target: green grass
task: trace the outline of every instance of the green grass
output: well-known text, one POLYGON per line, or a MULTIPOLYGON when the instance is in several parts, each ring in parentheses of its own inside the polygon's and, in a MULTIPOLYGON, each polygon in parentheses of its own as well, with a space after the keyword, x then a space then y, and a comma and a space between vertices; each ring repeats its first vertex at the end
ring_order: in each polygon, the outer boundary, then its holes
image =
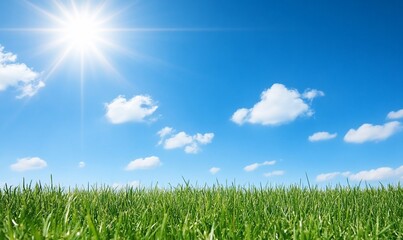
POLYGON ((43 186, 38 183, 34 186, 14 187, 4 187, 0 192, 0 239, 403 239, 403 189, 400 185, 380 187, 339 187, 323 189, 295 186, 270 188, 226 186, 218 185, 211 187, 192 187, 187 184, 164 190, 156 188, 141 189, 129 188, 119 191, 108 187, 68 190, 59 187, 43 186))

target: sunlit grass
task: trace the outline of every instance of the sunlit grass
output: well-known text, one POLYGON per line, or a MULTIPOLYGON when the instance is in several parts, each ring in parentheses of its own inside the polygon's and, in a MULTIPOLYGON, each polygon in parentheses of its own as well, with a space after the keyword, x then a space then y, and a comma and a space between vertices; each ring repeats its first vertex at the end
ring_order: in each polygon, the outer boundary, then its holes
POLYGON ((72 190, 38 184, 30 186, 4 187, 0 192, 0 239, 277 239, 403 239, 403 190, 401 185, 380 187, 338 187, 323 189, 298 186, 278 187, 245 187, 216 185, 212 187, 193 187, 186 183, 169 189, 149 188, 127 188, 119 190, 108 187, 102 187, 72 190))

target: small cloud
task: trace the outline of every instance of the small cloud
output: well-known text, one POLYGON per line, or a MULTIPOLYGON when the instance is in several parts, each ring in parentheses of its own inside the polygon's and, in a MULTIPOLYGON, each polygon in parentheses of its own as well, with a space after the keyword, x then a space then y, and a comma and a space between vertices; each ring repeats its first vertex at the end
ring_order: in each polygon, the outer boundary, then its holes
POLYGON ((183 131, 175 134, 173 128, 165 127, 157 133, 161 138, 158 144, 163 144, 163 148, 168 149, 184 148, 185 153, 190 153, 195 154, 200 151, 200 145, 206 145, 212 142, 214 137, 214 133, 208 133, 202 134, 198 133, 192 136, 183 131))
POLYGON ((128 100, 123 96, 119 96, 113 100, 109 103, 105 104, 106 110, 106 117, 109 122, 113 124, 120 124, 128 122, 143 122, 156 111, 158 107, 149 96, 143 95, 138 95, 128 100))
POLYGON ((361 171, 355 174, 348 175, 351 180, 361 181, 368 181, 381 180, 395 178, 399 178, 403 176, 403 166, 401 166, 395 169, 388 167, 382 167, 375 169, 361 171))
POLYGON ((46 167, 47 167, 47 165, 46 161, 43 160, 38 157, 28 157, 26 158, 22 158, 17 160, 17 162, 11 165, 10 167, 13 171, 24 172, 22 171, 37 170, 42 169, 46 167))
POLYGON ((41 88, 45 87, 45 83, 40 79, 41 75, 40 73, 34 71, 25 64, 23 63, 17 63, 17 55, 10 52, 5 52, 4 47, 0 45, 0 91, 4 91, 10 87, 16 88, 20 93, 17 97, 19 99, 27 97, 31 97, 35 95, 41 88))
POLYGON ((142 169, 141 170, 151 169, 160 166, 162 164, 159 158, 154 156, 150 156, 152 157, 140 158, 132 161, 126 166, 125 170, 127 171, 138 170, 142 169))
POLYGON ((328 132, 317 132, 312 135, 308 137, 308 140, 312 142, 328 140, 336 138, 337 134, 338 133, 331 134, 328 132))
POLYGON ((274 165, 277 162, 275 161, 266 161, 262 163, 254 163, 244 167, 244 170, 248 172, 249 172, 253 171, 262 166, 274 165))
POLYGON ((85 168, 86 167, 86 163, 82 161, 80 161, 78 165, 79 168, 85 168))
POLYGON ((112 186, 113 189, 119 190, 127 188, 139 188, 140 186, 140 181, 132 181, 125 184, 119 183, 113 183, 112 186))
POLYGON ((318 97, 326 96, 325 95, 323 91, 321 91, 314 89, 307 89, 309 90, 305 90, 305 91, 302 96, 302 97, 311 101, 315 98, 318 97))
POLYGON ((169 127, 165 127, 162 129, 157 133, 160 137, 161 138, 163 138, 168 135, 172 133, 173 132, 173 128, 169 127))
POLYGON ((266 125, 278 125, 294 121, 297 117, 305 115, 306 116, 312 116, 313 112, 308 103, 304 101, 304 98, 310 100, 318 96, 324 95, 324 93, 315 89, 307 91, 303 96, 296 90, 292 89, 288 89, 282 84, 277 83, 272 85, 272 87, 262 92, 260 101, 251 108, 250 109, 244 108, 238 109, 232 116, 231 120, 239 125, 246 123, 266 125))
POLYGON ((281 170, 278 170, 270 172, 264 174, 265 178, 266 177, 281 176, 285 174, 285 171, 281 170))
POLYGON ((353 129, 350 129, 345 136, 344 139, 345 142, 354 143, 362 143, 370 141, 374 141, 376 142, 384 140, 388 138, 399 131, 401 128, 401 124, 397 121, 392 121, 394 122, 389 122, 383 125, 379 125, 365 124, 361 125, 357 130, 353 129))
POLYGON ((331 180, 337 177, 342 173, 338 172, 332 172, 330 173, 324 173, 320 174, 316 177, 316 181, 318 182, 322 182, 331 180))
POLYGON ((211 168, 210 168, 209 172, 214 175, 220 171, 221 169, 217 167, 213 167, 211 168))
POLYGON ((403 118, 403 109, 401 109, 397 111, 392 111, 388 113, 387 118, 388 119, 394 120, 395 119, 399 119, 403 118))

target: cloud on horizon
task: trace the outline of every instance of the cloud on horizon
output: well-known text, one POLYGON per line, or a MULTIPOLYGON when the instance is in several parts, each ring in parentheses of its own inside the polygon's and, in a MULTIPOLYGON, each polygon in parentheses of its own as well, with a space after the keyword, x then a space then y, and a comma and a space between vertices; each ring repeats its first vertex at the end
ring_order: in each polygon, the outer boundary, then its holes
POLYGON ((316 177, 316 181, 319 182, 329 181, 339 176, 349 177, 348 176, 352 173, 348 172, 333 172, 329 173, 324 173, 320 174, 316 177))
POLYGON ((5 52, 4 47, 0 44, 0 91, 4 91, 11 87, 16 88, 19 93, 17 96, 18 99, 34 96, 41 88, 45 87, 45 83, 40 79, 41 75, 40 73, 36 72, 23 63, 17 63, 17 55, 10 52, 5 52))
POLYGON ((337 172, 325 173, 319 174, 316 178, 316 182, 321 182, 328 181, 341 176, 346 177, 351 180, 356 181, 367 181, 384 180, 398 178, 402 178, 403 176, 403 165, 399 167, 395 169, 394 169, 390 167, 382 167, 374 169, 360 171, 356 173, 346 172, 337 172))
POLYGON ((144 95, 137 95, 130 99, 126 99, 124 95, 120 95, 109 103, 105 104, 106 112, 106 117, 109 122, 113 124, 121 124, 129 122, 144 122, 149 117, 157 110, 158 106, 154 102, 150 96, 144 95))
POLYGON ((294 121, 297 117, 304 116, 312 116, 314 112, 310 107, 310 103, 306 102, 305 99, 311 102, 315 97, 324 96, 323 92, 315 89, 307 90, 302 96, 296 89, 287 89, 283 84, 275 83, 268 89, 262 92, 260 101, 251 108, 240 108, 233 113, 231 120, 238 125, 242 125, 245 123, 267 125, 279 125, 294 121))
POLYGON ((281 176, 285 174, 285 171, 281 170, 274 170, 276 171, 269 172, 264 174, 265 177, 268 177, 281 176))

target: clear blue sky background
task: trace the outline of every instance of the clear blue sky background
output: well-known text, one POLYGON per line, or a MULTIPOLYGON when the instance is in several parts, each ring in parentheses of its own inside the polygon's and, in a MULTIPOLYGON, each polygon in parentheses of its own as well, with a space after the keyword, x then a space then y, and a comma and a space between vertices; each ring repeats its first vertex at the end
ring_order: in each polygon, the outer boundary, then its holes
MULTIPOLYGON (((112 71, 99 62, 96 55, 86 52, 81 86, 80 63, 77 52, 72 51, 51 75, 50 68, 66 45, 51 46, 60 36, 53 32, 27 30, 56 27, 57 23, 25 1, 0 1, 0 45, 4 47, 3 53, 10 52, 18 56, 15 63, 24 64, 41 75, 45 84, 34 96, 17 99, 18 86, 14 85, 0 91, 0 183, 17 184, 23 179, 48 182, 52 173, 55 181, 64 185, 107 184, 125 184, 136 180, 145 185, 157 182, 162 185, 182 183, 182 178, 201 184, 227 181, 242 184, 290 184, 305 180, 305 172, 316 184, 345 183, 347 178, 356 183, 360 176, 372 183, 402 181, 403 145, 402 117, 386 118, 389 112, 403 110, 403 1, 193 1, 138 1, 130 5, 125 1, 110 1, 100 17, 116 13, 107 23, 111 28, 128 28, 155 29, 151 31, 117 31, 105 33, 101 36, 121 48, 102 46, 100 50, 117 71, 112 71), (273 87, 276 82, 301 93, 300 99, 314 111, 314 115, 300 114, 294 119, 274 125, 248 122, 239 125, 230 119, 239 108, 251 108, 261 100, 261 93, 273 87), (129 121, 114 125, 107 117, 106 105, 120 95, 124 95, 128 100, 135 96, 150 96, 159 109, 142 121, 129 121), (199 144, 199 153, 186 153, 183 148, 166 149, 157 132, 168 126, 176 130, 171 137, 182 131, 189 135, 214 133, 208 144, 199 144), (346 140, 345 136, 350 129, 356 130, 365 123, 383 127, 394 120, 397 125, 388 136, 378 139, 379 132, 359 143, 346 140), (46 162, 46 166, 18 171, 11 167, 17 160, 36 157, 46 162), (125 169, 132 160, 157 156, 161 164, 149 169, 125 169), (338 134, 335 138, 314 142, 308 140, 309 136, 322 131, 338 134), (325 94, 312 100, 301 98, 306 89, 317 89, 325 94), (244 171, 247 165, 275 160, 275 164, 260 165, 253 171, 244 171), (213 167, 221 168, 215 175, 208 171, 213 167), (334 173, 321 180, 318 175, 334 173), (80 161, 86 162, 84 168, 77 167, 80 161), (270 172, 275 176, 264 176, 270 172), (163 31, 173 28, 177 31, 163 31)), ((39 8, 58 16, 62 15, 52 1, 31 1, 39 8)), ((70 1, 61 1, 67 9, 71 9, 70 1)), ((98 6, 100 1, 91 1, 92 6, 98 6)), ((2 63, 4 72, 7 66, 14 63, 2 63)), ((84 1, 76 1, 78 7, 84 1)))

